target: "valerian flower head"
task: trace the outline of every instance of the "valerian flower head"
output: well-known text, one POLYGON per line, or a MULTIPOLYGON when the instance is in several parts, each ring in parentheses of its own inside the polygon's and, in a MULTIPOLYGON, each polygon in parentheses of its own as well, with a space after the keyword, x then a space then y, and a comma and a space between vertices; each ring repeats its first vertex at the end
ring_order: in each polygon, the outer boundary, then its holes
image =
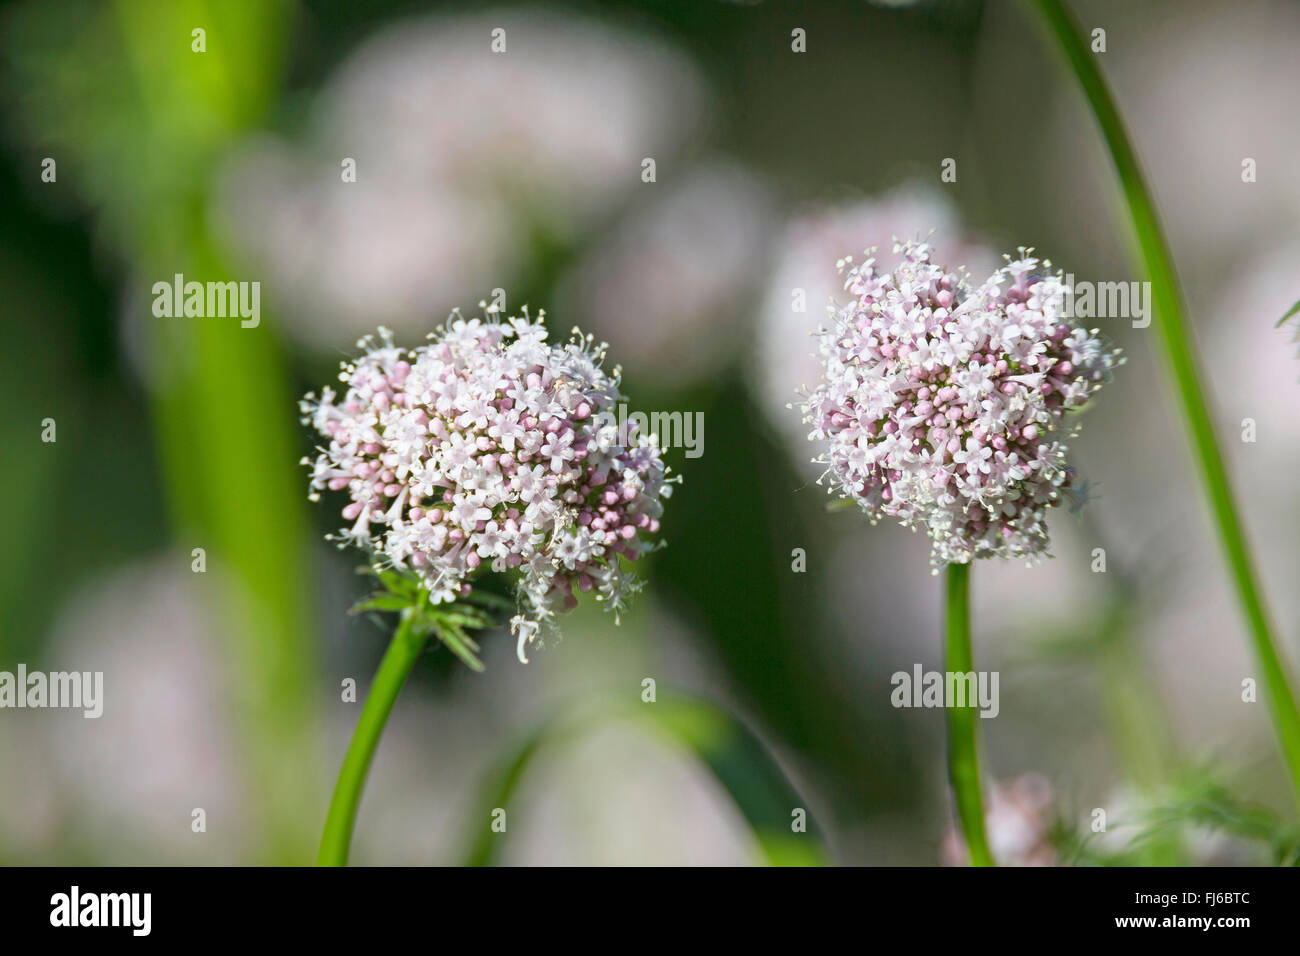
POLYGON ((978 287, 933 262, 931 247, 922 241, 895 242, 900 260, 892 272, 879 272, 872 249, 863 264, 840 263, 852 301, 833 312, 832 325, 819 331, 822 380, 800 403, 813 441, 825 444, 819 458, 835 492, 858 503, 874 522, 887 515, 930 535, 934 567, 992 556, 1038 559, 1048 551, 1046 512, 1076 485, 1064 443, 1077 432, 1065 423, 1065 414, 1083 406, 1122 361, 1118 351, 1104 347, 1096 332, 1077 327, 1064 315, 1068 291, 1060 275, 1025 249, 978 287))
POLYGON ((672 489, 655 437, 617 429, 620 370, 604 371, 605 345, 577 332, 564 346, 548 343, 543 313, 499 321, 490 309, 486 319, 453 316, 414 351, 395 346, 386 328, 357 342, 365 354, 342 365, 343 395, 329 388, 302 401, 303 416, 328 442, 311 461, 311 499, 324 490, 345 491, 351 500, 341 511, 348 525, 331 539, 369 551, 375 564, 415 575, 435 605, 468 597, 481 569, 519 572, 520 613, 511 621, 522 661, 525 646, 556 613, 576 605, 575 591, 591 591, 617 613, 638 584, 622 565, 657 546, 664 500, 672 489))

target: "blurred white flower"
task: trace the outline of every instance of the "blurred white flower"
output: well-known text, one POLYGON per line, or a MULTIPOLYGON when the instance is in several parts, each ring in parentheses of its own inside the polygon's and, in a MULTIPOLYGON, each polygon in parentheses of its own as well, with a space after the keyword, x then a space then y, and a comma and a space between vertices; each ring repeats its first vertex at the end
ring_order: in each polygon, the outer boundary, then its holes
POLYGON ((1239 427, 1245 417, 1256 423, 1256 443, 1234 441, 1228 444, 1242 460, 1243 478, 1261 483, 1298 505, 1291 476, 1275 470, 1300 468, 1300 380, 1293 347, 1297 318, 1278 328, 1278 320, 1300 297, 1300 237, 1280 244, 1242 265, 1211 306, 1214 323, 1204 334, 1204 353, 1214 359, 1205 363, 1213 381, 1225 422, 1239 427))
POLYGON ((0 844, 6 865, 24 865, 27 861, 49 864, 56 858, 60 837, 67 833, 63 819, 70 809, 59 792, 49 768, 50 749, 45 745, 41 724, 52 711, 7 712, 3 731, 0 735, 0 765, 5 769, 0 775, 0 844))
POLYGON ((413 331, 444 315, 469 291, 476 300, 488 289, 504 285, 517 266, 520 253, 513 240, 514 225, 506 208, 496 199, 362 174, 355 183, 343 184, 338 167, 298 154, 277 140, 253 141, 227 169, 221 190, 227 232, 252 265, 269 269, 268 284, 292 334, 321 350, 355 338, 361 330, 384 324, 413 331))
POLYGON ((640 183, 642 159, 670 157, 693 130, 703 105, 702 81, 690 60, 654 38, 567 16, 504 9, 468 17, 399 24, 364 44, 326 89, 322 128, 324 145, 344 157, 360 152, 376 175, 442 183, 470 191, 503 192, 537 206, 540 213, 580 223, 604 211, 610 202, 640 183), (504 30, 506 52, 491 51, 492 30, 504 30))
POLYGON ((569 240, 601 221, 641 181, 642 159, 670 160, 695 129, 705 105, 704 85, 689 59, 652 38, 565 16, 502 9, 472 16, 435 18, 396 24, 364 43, 321 92, 308 144, 252 141, 229 161, 218 185, 217 218, 227 240, 250 268, 266 268, 268 289, 294 335, 323 349, 381 323, 409 332, 494 288, 507 288, 539 234, 569 240), (344 159, 355 160, 356 182, 343 181, 344 159), (493 30, 504 30, 505 52, 493 52, 493 30))
MULTIPOLYGON (((1112 27, 1113 44, 1103 63, 1141 160, 1158 195, 1160 213, 1169 228, 1184 280, 1194 294, 1200 283, 1217 283, 1225 265, 1241 260, 1279 235, 1295 236, 1300 209, 1300 180, 1294 174, 1295 157, 1300 151, 1300 125, 1283 119, 1294 114, 1294 90, 1300 87, 1300 59, 1295 56, 1295 39, 1300 30, 1300 11, 1293 3, 1259 2, 1180 4, 1172 17, 1140 4, 1124 5, 1125 22, 1112 27), (1242 181, 1247 160, 1253 163, 1253 182, 1242 181)), ((1059 169, 1052 182, 1094 180, 1108 191, 1114 189, 1113 171, 1073 83, 1060 88, 1069 105, 1052 112, 1055 130, 1046 140, 1056 148, 1048 161, 1059 169), (1094 141, 1081 150, 1080 138, 1094 141)), ((1113 203, 1072 202, 1069 209, 1074 228, 1095 237, 1114 233, 1116 222, 1113 203)))
POLYGON ((815 385, 821 372, 814 332, 827 321, 829 303, 849 300, 835 262, 847 255, 859 256, 867 246, 888 244, 892 238, 928 238, 940 260, 965 264, 974 276, 985 276, 1001 263, 995 252, 968 237, 961 229, 956 211, 940 194, 918 186, 902 186, 876 199, 866 199, 847 205, 815 209, 789 222, 778 244, 759 313, 756 363, 751 377, 755 395, 806 476, 813 479, 825 469, 811 463, 806 428, 798 411, 789 408, 799 387, 815 385))
POLYGON ((132 865, 171 862, 234 863, 245 848, 238 837, 248 831, 239 789, 243 784, 224 700, 224 670, 200 586, 203 576, 190 573, 188 556, 176 554, 114 572, 75 595, 55 626, 47 669, 104 672, 104 705, 102 717, 86 720, 79 711, 47 711, 41 724, 53 778, 71 816, 63 822, 83 841, 100 847, 114 863, 132 865), (203 836, 191 832, 192 809, 203 808, 211 831, 203 836))
POLYGON ((643 374, 671 382, 693 381, 716 371, 737 353, 744 338, 739 332, 750 286, 761 273, 772 202, 764 184, 734 162, 714 161, 654 186, 649 198, 626 213, 608 238, 600 241, 563 282, 561 311, 590 325, 599 336, 610 341, 623 365, 634 375, 643 374))
MULTIPOLYGON (((1049 781, 1038 773, 1027 773, 1009 782, 995 782, 988 790, 984 809, 986 833, 993 859, 1001 866, 1054 866, 1057 861, 1057 854, 1049 839, 1055 816, 1053 791, 1049 781)), ((950 829, 943 842, 942 855, 944 866, 968 866, 969 857, 962 838, 955 828, 950 829)))
POLYGON ((503 862, 514 865, 745 866, 761 859, 754 836, 715 777, 694 756, 629 721, 610 722, 575 741, 568 750, 549 753, 527 785, 527 800, 520 800, 521 816, 514 839, 507 845, 503 862))

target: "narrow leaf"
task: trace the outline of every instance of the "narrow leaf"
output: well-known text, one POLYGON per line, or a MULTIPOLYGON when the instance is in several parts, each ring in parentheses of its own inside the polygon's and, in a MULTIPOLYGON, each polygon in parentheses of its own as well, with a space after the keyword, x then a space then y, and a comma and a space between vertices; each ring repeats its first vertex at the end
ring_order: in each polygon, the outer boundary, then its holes
POLYGON ((1287 311, 1277 323, 1277 327, 1281 327, 1288 319, 1300 312, 1300 300, 1297 300, 1295 304, 1287 311))

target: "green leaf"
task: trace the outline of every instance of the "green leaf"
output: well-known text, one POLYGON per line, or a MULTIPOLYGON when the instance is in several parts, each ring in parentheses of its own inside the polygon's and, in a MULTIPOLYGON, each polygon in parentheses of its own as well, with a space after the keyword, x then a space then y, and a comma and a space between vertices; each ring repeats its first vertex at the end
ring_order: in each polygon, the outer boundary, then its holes
POLYGON ((386 594, 377 594, 356 603, 349 611, 354 614, 366 611, 380 611, 399 612, 409 607, 411 602, 405 598, 386 594))
POLYGON ((505 836, 488 830, 482 808, 509 807, 538 756, 560 750, 585 732, 617 720, 640 723, 696 757, 712 772, 747 822, 766 864, 776 866, 827 865, 828 857, 819 830, 804 802, 758 737, 724 709, 703 699, 674 695, 661 697, 656 702, 631 704, 603 701, 559 714, 546 721, 501 759, 472 810, 473 821, 466 824, 466 831, 478 834, 464 857, 467 865, 482 866, 498 863, 505 836), (794 832, 792 825, 796 808, 805 812, 806 832, 794 832))
POLYGON ((375 578, 382 587, 353 606, 352 613, 374 611, 396 613, 411 612, 413 629, 420 635, 434 637, 474 671, 481 672, 486 668, 478 656, 479 644, 467 633, 494 627, 498 616, 492 612, 504 606, 514 607, 491 593, 473 594, 449 604, 432 604, 427 590, 412 573, 391 568, 364 566, 357 569, 359 573, 375 578))
POLYGON ((475 653, 478 645, 469 646, 473 644, 463 633, 458 633, 449 629, 435 630, 434 633, 447 648, 472 670, 479 673, 485 671, 485 666, 475 653))
POLYGON ((1120 866, 1151 865, 1150 851, 1158 845, 1177 855, 1177 865, 1200 865, 1206 863, 1194 853, 1196 831, 1218 833, 1243 845, 1254 845, 1275 865, 1300 866, 1300 827, 1282 818, 1269 808, 1240 800, 1207 769, 1197 769, 1188 772, 1161 796, 1131 810, 1129 819, 1111 822, 1111 830, 1122 830, 1130 834, 1124 846, 1114 850, 1094 850, 1090 845, 1094 834, 1064 832, 1058 845, 1067 859, 1076 864, 1120 866))
POLYGON ((1277 323, 1276 327, 1280 327, 1290 318, 1300 312, 1300 300, 1297 300, 1295 304, 1285 313, 1277 323))

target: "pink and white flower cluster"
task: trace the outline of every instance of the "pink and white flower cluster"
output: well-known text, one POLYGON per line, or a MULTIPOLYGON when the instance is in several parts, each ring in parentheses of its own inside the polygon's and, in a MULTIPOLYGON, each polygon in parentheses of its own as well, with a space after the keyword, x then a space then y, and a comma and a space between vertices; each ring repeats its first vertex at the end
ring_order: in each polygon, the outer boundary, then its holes
POLYGON ((842 496, 856 500, 874 522, 886 514, 931 536, 935 567, 990 556, 1036 558, 1049 546, 1045 516, 1073 484, 1064 441, 1077 433, 1064 425, 1065 413, 1082 407, 1123 359, 1096 336, 1063 316, 1067 290, 1060 275, 1026 249, 977 288, 933 262, 931 246, 913 241, 894 244, 901 259, 892 272, 878 272, 874 256, 856 267, 847 258, 840 263, 852 301, 835 311, 832 328, 819 330, 823 378, 801 404, 812 440, 827 443, 819 461, 842 496))
POLYGON ((543 621, 577 603, 574 590, 593 591, 617 613, 636 584, 618 559, 631 561, 654 548, 664 501, 672 490, 655 436, 618 433, 619 369, 604 371, 605 346, 577 333, 564 347, 548 343, 543 313, 533 320, 526 314, 506 321, 454 318, 414 351, 395 347, 388 329, 358 341, 365 354, 341 368, 346 392, 340 399, 330 387, 302 401, 304 420, 328 439, 311 465, 311 498, 326 489, 347 492, 351 499, 341 513, 350 526, 331 538, 367 549, 383 563, 417 573, 437 604, 469 595, 473 576, 483 567, 521 572, 521 614, 512 621, 521 656, 543 621))

